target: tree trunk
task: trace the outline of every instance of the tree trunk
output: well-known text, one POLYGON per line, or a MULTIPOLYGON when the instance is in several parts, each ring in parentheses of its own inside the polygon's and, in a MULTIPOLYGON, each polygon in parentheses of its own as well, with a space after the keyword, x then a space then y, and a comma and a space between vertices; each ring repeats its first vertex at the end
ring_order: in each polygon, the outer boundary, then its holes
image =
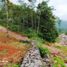
POLYGON ((40 18, 39 16, 38 21, 37 32, 38 34, 39 32, 40 22, 40 18))
MULTIPOLYGON (((6 16, 7 26, 7 30, 8 28, 8 24, 9 20, 8 11, 8 0, 3 1, 5 2, 5 6, 6 16)), ((7 31, 7 37, 8 35, 8 29, 7 31)))

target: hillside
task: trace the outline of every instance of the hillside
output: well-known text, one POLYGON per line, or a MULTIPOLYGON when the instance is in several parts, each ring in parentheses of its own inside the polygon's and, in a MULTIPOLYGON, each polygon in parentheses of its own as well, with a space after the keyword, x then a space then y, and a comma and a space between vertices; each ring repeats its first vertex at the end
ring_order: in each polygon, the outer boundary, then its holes
POLYGON ((66 67, 67 61, 67 31, 66 33, 67 25, 66 27, 67 23, 67 22, 59 19, 59 17, 58 19, 53 13, 53 9, 54 11, 53 7, 52 7, 48 5, 48 1, 44 0, 40 3, 38 3, 38 0, 27 0, 28 3, 24 2, 21 0, 16 0, 18 1, 14 0, 12 3, 10 0, 0 0, 0 4, 3 4, 1 5, 0 6, 0 67, 66 67), (57 19, 61 23, 56 23, 57 19), (18 3, 20 4, 15 4, 14 2, 18 3), (57 24, 57 26, 55 25, 57 24), (63 31, 64 31, 65 31, 64 33, 63 31), (62 35, 62 31, 63 33, 62 35))
POLYGON ((25 43, 22 41, 26 41, 29 39, 25 36, 21 36, 21 35, 14 32, 8 30, 4 27, 0 26, 0 67, 5 64, 10 63, 19 63, 23 60, 22 59, 25 55, 25 54, 30 47, 28 44, 29 43, 25 43), (8 32, 7 33, 7 31, 8 31, 8 32))

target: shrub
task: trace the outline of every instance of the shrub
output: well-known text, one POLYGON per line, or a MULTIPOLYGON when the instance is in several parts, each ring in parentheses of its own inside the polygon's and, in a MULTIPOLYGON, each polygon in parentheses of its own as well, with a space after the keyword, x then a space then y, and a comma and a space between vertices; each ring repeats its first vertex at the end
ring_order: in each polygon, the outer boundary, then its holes
POLYGON ((25 34, 30 38, 34 37, 34 38, 38 36, 36 32, 36 31, 31 28, 30 28, 26 30, 25 30, 24 34, 25 34))
POLYGON ((39 52, 40 50, 41 57, 43 57, 48 54, 50 53, 48 49, 43 47, 39 47, 39 52))

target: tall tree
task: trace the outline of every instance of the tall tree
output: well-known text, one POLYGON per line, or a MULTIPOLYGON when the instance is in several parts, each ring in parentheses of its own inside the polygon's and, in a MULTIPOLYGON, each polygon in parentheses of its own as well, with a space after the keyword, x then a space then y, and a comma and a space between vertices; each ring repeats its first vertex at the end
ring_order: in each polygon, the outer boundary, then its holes
MULTIPOLYGON (((36 0, 27 0, 30 2, 30 6, 33 10, 35 8, 35 4, 36 0)), ((32 10, 31 12, 31 16, 32 28, 34 28, 34 26, 33 15, 34 14, 32 10)))
POLYGON ((6 15, 7 27, 8 29, 9 18, 8 7, 9 0, 4 0, 5 6, 6 15))
MULTIPOLYGON (((6 17, 5 15, 6 20, 7 24, 6 22, 7 26, 8 29, 9 18, 8 11, 8 6, 9 0, 2 0, 2 1, 4 4, 3 3, 4 7, 3 5, 5 12, 6 17)), ((8 33, 8 31, 6 32, 8 33)), ((8 34, 6 35, 8 36, 8 34)))
POLYGON ((42 2, 42 3, 38 5, 38 10, 42 11, 41 12, 40 18, 41 16, 40 25, 40 32, 41 32, 44 39, 47 39, 45 40, 52 42, 50 41, 54 42, 56 37, 58 36, 57 31, 55 25, 55 19, 56 19, 52 12, 52 8, 48 6, 47 2, 46 1, 42 2))

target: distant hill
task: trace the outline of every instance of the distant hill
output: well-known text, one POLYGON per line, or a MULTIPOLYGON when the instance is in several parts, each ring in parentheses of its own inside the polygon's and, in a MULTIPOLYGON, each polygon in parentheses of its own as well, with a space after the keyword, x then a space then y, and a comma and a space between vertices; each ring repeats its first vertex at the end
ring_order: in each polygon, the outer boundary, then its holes
POLYGON ((61 20, 60 25, 57 23, 56 22, 56 26, 58 29, 59 31, 59 29, 63 32, 67 32, 67 21, 65 21, 61 20))

